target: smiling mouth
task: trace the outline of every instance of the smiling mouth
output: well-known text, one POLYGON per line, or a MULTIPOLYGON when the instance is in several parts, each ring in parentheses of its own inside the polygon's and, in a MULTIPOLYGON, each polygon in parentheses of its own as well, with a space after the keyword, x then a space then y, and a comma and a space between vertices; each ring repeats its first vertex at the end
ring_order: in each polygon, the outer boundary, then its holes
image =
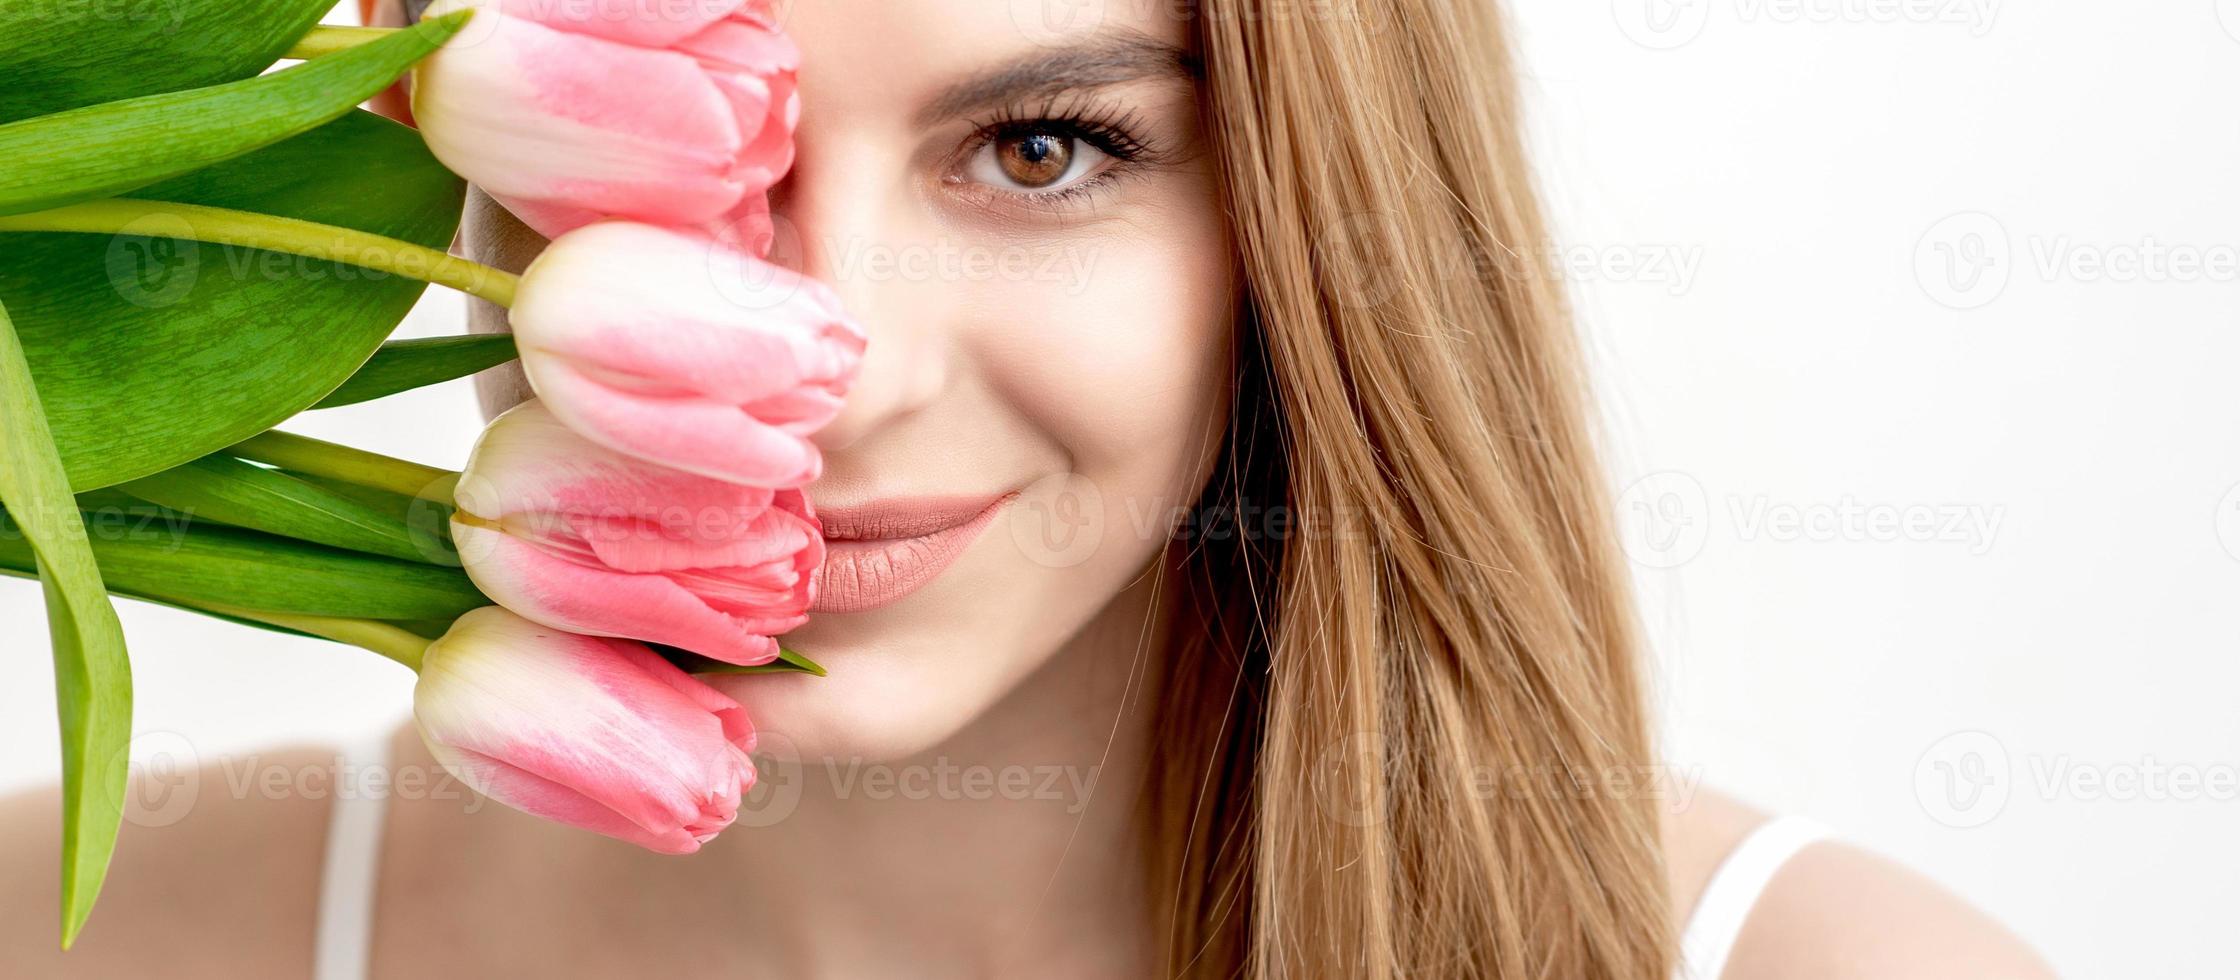
POLYGON ((818 508, 826 545, 826 558, 818 572, 817 595, 811 612, 837 613, 866 611, 900 600, 937 578, 980 534, 1017 494, 1013 492, 989 496, 898 498, 851 507, 818 508))

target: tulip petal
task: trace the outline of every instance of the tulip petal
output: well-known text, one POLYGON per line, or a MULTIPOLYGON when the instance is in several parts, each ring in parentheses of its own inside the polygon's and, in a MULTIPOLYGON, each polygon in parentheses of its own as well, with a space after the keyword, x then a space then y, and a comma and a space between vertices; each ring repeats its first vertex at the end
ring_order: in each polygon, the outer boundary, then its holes
MULTIPOLYGON (((678 508, 675 523, 666 525, 632 516, 570 514, 563 518, 603 565, 626 572, 670 572, 755 566, 784 559, 789 564, 794 556, 812 550, 821 557, 822 539, 820 527, 797 506, 780 506, 765 506, 752 511, 678 508)), ((800 500, 800 490, 779 491, 779 496, 800 500)))
POLYGON ((527 19, 557 30, 641 47, 668 48, 717 23, 749 15, 749 9, 764 6, 747 0, 648 0, 636 3, 589 2, 583 3, 562 3, 551 0, 497 0, 506 17, 527 19))
MULTIPOLYGON (((571 635, 541 627, 495 606, 464 615, 427 653, 415 692, 415 713, 425 739, 444 746, 499 800, 513 803, 504 793, 538 790, 539 784, 474 769, 476 755, 562 786, 655 835, 679 828, 696 837, 714 832, 735 810, 752 772, 741 745, 729 738, 734 726, 711 715, 707 694, 687 696, 677 679, 692 680, 639 644, 571 635)), ((563 795, 539 791, 534 802, 553 813, 587 814, 563 795)))
POLYGON ((864 347, 863 331, 842 313, 836 297, 823 284, 793 271, 726 249, 706 237, 678 230, 611 221, 584 228, 558 239, 526 271, 512 321, 527 356, 547 353, 579 362, 612 384, 655 395, 694 394, 742 406, 801 386, 839 390, 852 380, 864 347))
POLYGON ((718 218, 736 205, 748 188, 735 173, 746 138, 731 100, 691 56, 671 51, 637 48, 558 31, 523 20, 508 20, 483 43, 439 51, 421 64, 414 89, 414 115, 431 150, 448 166, 499 198, 529 204, 532 217, 540 205, 670 224, 693 224, 718 218))
POLYGON ((800 495, 726 482, 652 464, 586 440, 555 417, 542 399, 529 399, 494 420, 477 443, 457 493, 459 506, 485 521, 497 523, 519 515, 542 513, 627 516, 664 524, 708 521, 709 515, 749 522, 776 505, 814 521, 800 495))
POLYGON ((767 77, 796 72, 800 65, 800 52, 792 39, 766 22, 760 22, 741 11, 666 46, 694 57, 712 73, 733 73, 767 77))
POLYGON ((793 75, 771 77, 769 84, 768 115, 759 128, 742 129, 742 133, 751 133, 748 144, 741 150, 733 175, 748 186, 766 188, 774 185, 785 176, 792 166, 797 152, 794 138, 799 114, 799 99, 793 75))
POLYGON ((696 226, 694 230, 721 246, 739 254, 766 260, 776 246, 776 228, 766 193, 749 193, 728 213, 718 219, 696 226))
POLYGON ((644 397, 595 381, 567 362, 525 359, 524 364, 533 386, 569 426, 596 443, 668 466, 720 480, 759 486, 804 486, 821 474, 821 454, 805 437, 760 422, 735 405, 703 398, 644 397))
POLYGON ((428 744, 437 761, 475 791, 526 813, 632 843, 661 854, 689 854, 698 850, 702 841, 680 828, 661 830, 649 829, 559 783, 509 765, 490 756, 472 750, 433 743, 428 744))
POLYGON ((696 57, 733 105, 739 117, 741 137, 747 141, 737 159, 734 172, 749 188, 759 191, 775 184, 791 167, 795 153, 793 137, 799 113, 795 77, 800 55, 790 38, 756 24, 746 18, 736 16, 713 25, 676 45, 676 50, 696 57))
POLYGON ((623 573, 565 557, 535 542, 461 521, 452 525, 461 553, 476 556, 466 564, 469 576, 486 595, 529 620, 570 632, 666 644, 728 663, 751 666, 774 660, 779 649, 771 634, 798 627, 800 622, 762 615, 750 621, 718 608, 666 573, 623 573))
POLYGON ((512 214, 523 224, 548 240, 605 218, 598 212, 561 203, 513 197, 501 194, 492 194, 491 198, 512 214))
POLYGON ((623 455, 588 440, 560 422, 541 399, 530 399, 494 420, 479 440, 455 493, 454 539, 467 572, 487 595, 531 620, 571 632, 659 642, 742 665, 768 662, 778 651, 770 636, 802 626, 814 597, 815 573, 825 547, 813 509, 801 489, 763 489, 709 478, 623 455))

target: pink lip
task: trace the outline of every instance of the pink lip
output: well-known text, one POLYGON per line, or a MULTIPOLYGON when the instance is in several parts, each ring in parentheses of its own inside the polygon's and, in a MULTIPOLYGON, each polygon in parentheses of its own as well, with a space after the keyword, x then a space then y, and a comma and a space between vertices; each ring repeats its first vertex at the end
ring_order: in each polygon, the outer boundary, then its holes
POLYGON ((814 612, 860 612, 900 600, 933 580, 967 548, 1016 494, 1007 493, 993 496, 905 498, 879 501, 852 507, 817 507, 826 542, 826 558, 819 570, 814 612))

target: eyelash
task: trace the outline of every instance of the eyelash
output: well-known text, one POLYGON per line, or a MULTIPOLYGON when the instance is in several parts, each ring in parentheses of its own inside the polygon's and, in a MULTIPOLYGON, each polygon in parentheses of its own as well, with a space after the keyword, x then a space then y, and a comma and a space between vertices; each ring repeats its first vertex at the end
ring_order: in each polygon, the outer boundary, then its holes
POLYGON ((959 161, 967 161, 991 144, 1007 136, 1042 132, 1084 142, 1107 155, 1113 162, 1100 173, 1054 191, 1016 191, 988 188, 988 193, 1049 210, 1090 195, 1140 167, 1159 160, 1164 149, 1138 132, 1141 128, 1136 113, 1108 104, 1083 104, 1081 99, 1064 105, 1055 97, 1036 107, 1017 105, 1005 108, 992 117, 974 123, 974 132, 960 151, 959 161))

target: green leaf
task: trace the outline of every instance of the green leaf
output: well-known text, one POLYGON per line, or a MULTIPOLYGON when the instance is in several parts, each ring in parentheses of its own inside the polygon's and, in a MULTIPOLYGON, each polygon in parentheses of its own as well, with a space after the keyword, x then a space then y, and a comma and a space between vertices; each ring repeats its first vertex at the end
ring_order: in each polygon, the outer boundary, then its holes
POLYGON ((766 664, 747 666, 732 664, 697 655, 674 647, 656 644, 652 647, 672 663, 689 673, 700 675, 742 675, 788 673, 806 673, 818 676, 826 676, 826 669, 809 658, 797 652, 781 647, 778 658, 766 664))
POLYGON ((408 390, 468 376, 517 358, 519 352, 510 334, 486 334, 393 341, 385 344, 354 376, 312 408, 328 408, 359 403, 408 390))
MULTIPOLYGON (((490 604, 461 570, 347 551, 192 519, 173 512, 173 520, 152 520, 97 529, 90 541, 110 592, 199 609, 212 606, 327 617, 394 620, 452 619, 468 610, 490 604)), ((34 554, 8 521, 0 521, 0 572, 30 574, 34 554)))
POLYGON ((271 74, 213 86, 99 104, 0 125, 0 160, 8 161, 8 179, 0 182, 0 215, 43 210, 79 201, 109 197, 247 153, 330 122, 377 93, 457 31, 470 10, 426 21, 373 42, 271 74))
MULTIPOLYGON (((379 347, 425 288, 420 282, 353 266, 252 249, 178 241, 183 229, 152 219, 143 235, 0 233, 0 295, 10 303, 74 488, 86 491, 162 471, 256 435, 311 405, 343 383, 379 347)), ((463 185, 437 162, 412 130, 366 112, 356 112, 303 135, 240 158, 136 192, 139 197, 273 214, 342 226, 441 249, 450 244, 462 204, 463 185)))
POLYGON ((451 533, 450 520, 456 508, 447 500, 434 500, 321 476, 288 471, 289 475, 364 506, 405 527, 418 561, 449 567, 462 567, 462 561, 451 533))
POLYGON ((389 624, 417 635, 432 640, 442 637, 454 624, 453 620, 446 619, 412 621, 411 620, 391 621, 389 624))
POLYGON ((0 4, 0 123, 158 92, 195 88, 253 76, 276 60, 333 6, 332 0, 129 0, 125 2, 54 3, 20 1, 0 4))
POLYGON ((389 514, 286 473, 216 453, 121 486, 124 491, 170 509, 190 513, 203 520, 262 531, 344 549, 388 556, 416 562, 430 559, 417 548, 403 515, 389 514))
POLYGON ((132 703, 130 669, 121 625, 108 601, 101 570, 89 544, 48 426, 38 391, 6 308, 0 305, 0 498, 20 533, 15 544, 24 553, 30 572, 42 580, 55 670, 56 693, 63 748, 62 946, 68 949, 83 926, 100 891, 120 831, 127 772, 132 703))

